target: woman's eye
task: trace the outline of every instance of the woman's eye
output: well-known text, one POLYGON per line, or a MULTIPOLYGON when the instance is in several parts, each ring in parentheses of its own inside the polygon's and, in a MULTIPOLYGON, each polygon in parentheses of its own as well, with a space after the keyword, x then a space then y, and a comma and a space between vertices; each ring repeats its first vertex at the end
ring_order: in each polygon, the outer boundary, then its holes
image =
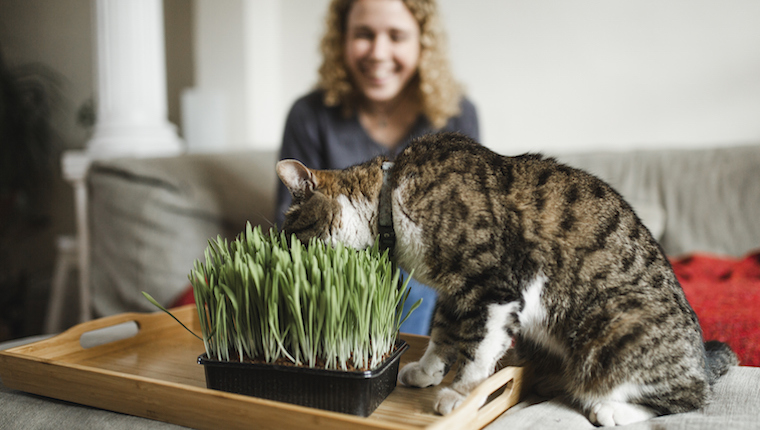
POLYGON ((356 39, 360 39, 371 40, 374 38, 374 34, 370 31, 366 30, 357 30, 353 32, 353 38, 356 39))
POLYGON ((393 42, 402 42, 408 39, 410 35, 406 32, 402 31, 393 31, 390 33, 390 37, 393 42))

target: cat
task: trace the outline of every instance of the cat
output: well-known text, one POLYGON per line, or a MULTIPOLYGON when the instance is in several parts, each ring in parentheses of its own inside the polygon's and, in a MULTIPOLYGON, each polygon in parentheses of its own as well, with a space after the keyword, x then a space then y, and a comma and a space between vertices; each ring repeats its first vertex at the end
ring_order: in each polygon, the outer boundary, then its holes
MULTIPOLYGON (((420 361, 408 364, 399 372, 399 383, 420 388, 438 384, 456 361, 461 362, 452 384, 439 392, 435 410, 445 415, 458 406, 472 389, 492 374, 499 359, 509 350, 533 364, 537 375, 547 375, 595 425, 621 425, 641 421, 659 415, 684 412, 702 407, 708 400, 713 382, 739 361, 728 346, 719 342, 704 343, 699 323, 682 290, 662 249, 623 198, 610 186, 594 176, 536 153, 513 157, 501 156, 459 133, 439 133, 416 138, 396 158, 389 172, 390 202, 396 241, 394 252, 399 265, 439 293, 428 346, 420 361)), ((316 237, 329 243, 341 242, 358 249, 372 245, 378 234, 379 198, 383 184, 382 157, 342 170, 313 170, 294 160, 281 160, 275 168, 294 198, 282 228, 302 240, 316 237)))

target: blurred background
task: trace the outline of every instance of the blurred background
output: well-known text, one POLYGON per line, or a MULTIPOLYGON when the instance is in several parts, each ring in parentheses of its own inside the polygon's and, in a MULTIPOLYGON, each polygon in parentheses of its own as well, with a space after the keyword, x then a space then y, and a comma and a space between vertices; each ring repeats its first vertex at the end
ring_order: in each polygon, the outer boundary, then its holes
MULTIPOLYGON (((648 0, 626 1, 592 0, 438 0, 449 37, 451 59, 455 73, 479 111, 483 144, 505 155, 533 151, 555 153, 671 147, 688 148, 760 142, 760 3, 756 0, 648 0)), ((64 150, 85 148, 92 134, 97 110, 95 0, 0 0, 0 71, 3 83, 0 134, 0 178, 4 180, 0 198, 0 340, 39 332, 55 258, 56 238, 76 231, 72 187, 62 179, 60 157, 64 150)), ((189 151, 224 151, 278 148, 286 113, 294 100, 314 86, 319 59, 318 45, 328 0, 163 0, 168 118, 189 151)))

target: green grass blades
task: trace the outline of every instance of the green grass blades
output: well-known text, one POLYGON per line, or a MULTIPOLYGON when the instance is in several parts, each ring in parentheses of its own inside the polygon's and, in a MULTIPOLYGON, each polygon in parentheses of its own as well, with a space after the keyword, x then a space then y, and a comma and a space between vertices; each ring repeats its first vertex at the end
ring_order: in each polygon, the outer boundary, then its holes
MULTIPOLYGON (((203 261, 196 261, 189 277, 193 289, 205 347, 209 357, 225 360, 243 360, 247 357, 273 362, 284 357, 299 365, 346 370, 350 368, 373 369, 393 350, 400 325, 409 316, 400 313, 408 294, 407 282, 400 286, 400 275, 385 252, 380 252, 378 244, 364 250, 355 250, 339 244, 334 247, 317 240, 304 244, 293 236, 289 238, 272 228, 266 233, 248 223, 244 231, 231 244, 220 237, 209 241, 203 261)), ((412 308, 419 306, 419 300, 412 308)))

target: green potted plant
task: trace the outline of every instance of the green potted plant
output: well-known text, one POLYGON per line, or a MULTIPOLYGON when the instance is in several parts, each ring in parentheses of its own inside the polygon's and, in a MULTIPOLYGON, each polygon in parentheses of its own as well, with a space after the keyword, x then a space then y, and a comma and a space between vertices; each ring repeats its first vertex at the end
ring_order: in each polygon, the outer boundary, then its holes
POLYGON ((407 284, 400 285, 400 272, 392 264, 386 252, 381 252, 377 244, 365 250, 357 250, 339 245, 333 247, 317 240, 304 244, 297 239, 271 229, 265 235, 260 227, 253 228, 249 225, 231 244, 221 238, 210 242, 205 253, 205 262, 196 261, 189 276, 193 289, 206 353, 199 357, 199 363, 204 365, 208 387, 243 394, 363 416, 368 416, 395 387, 400 356, 408 346, 397 338, 399 326, 408 315, 402 316, 401 310, 408 295, 407 284))

